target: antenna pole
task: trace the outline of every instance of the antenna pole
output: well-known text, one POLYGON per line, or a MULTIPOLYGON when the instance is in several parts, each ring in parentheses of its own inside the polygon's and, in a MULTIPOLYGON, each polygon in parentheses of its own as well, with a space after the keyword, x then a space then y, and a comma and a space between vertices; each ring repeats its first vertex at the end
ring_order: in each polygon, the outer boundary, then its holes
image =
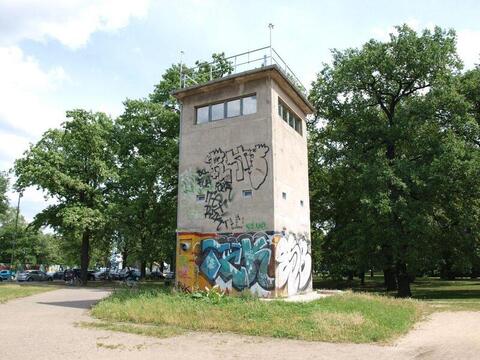
POLYGON ((269 39, 270 57, 270 63, 272 66, 273 61, 272 54, 272 30, 274 27, 275 26, 271 23, 268 24, 269 30, 269 39))
POLYGON ((184 51, 182 51, 184 50, 180 51, 180 88, 183 88, 183 78, 182 80, 183 75, 182 70, 183 72, 183 61, 182 63, 183 59, 184 51))

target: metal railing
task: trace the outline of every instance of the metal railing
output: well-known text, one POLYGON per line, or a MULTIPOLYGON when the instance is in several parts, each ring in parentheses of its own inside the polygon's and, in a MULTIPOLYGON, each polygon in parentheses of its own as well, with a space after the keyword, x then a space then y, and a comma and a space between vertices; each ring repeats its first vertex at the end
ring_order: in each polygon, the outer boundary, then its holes
POLYGON ((237 73, 253 69, 270 65, 276 65, 285 75, 298 89, 302 94, 307 95, 306 88, 295 74, 273 47, 268 46, 260 48, 228 57, 223 58, 227 63, 227 67, 219 67, 220 62, 214 61, 207 63, 201 63, 193 68, 188 68, 180 63, 180 84, 181 88, 196 85, 237 73))

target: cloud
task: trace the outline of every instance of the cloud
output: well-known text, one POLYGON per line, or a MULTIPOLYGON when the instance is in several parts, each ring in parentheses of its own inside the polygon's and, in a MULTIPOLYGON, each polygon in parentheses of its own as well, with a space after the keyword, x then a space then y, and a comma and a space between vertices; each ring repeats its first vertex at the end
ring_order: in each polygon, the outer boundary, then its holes
POLYGON ((150 0, 67 0, 7 0, 0 3, 0 45, 9 45, 16 44, 25 39, 44 42, 53 39, 72 49, 76 49, 85 45, 93 33, 99 31, 111 32, 126 27, 132 18, 142 18, 146 16, 150 0))
POLYGON ((460 57, 463 61, 466 69, 472 69, 475 65, 480 63, 480 31, 467 30, 461 30, 457 32, 458 39, 457 44, 457 50, 460 57))
MULTIPOLYGON (((63 118, 63 113, 57 105, 51 103, 46 99, 49 94, 59 89, 64 82, 68 81, 69 77, 62 67, 58 66, 45 70, 41 68, 37 61, 33 58, 25 55, 19 47, 12 46, 8 47, 0 47, 0 98, 2 102, 0 109, 0 126, 5 133, 5 129, 30 139, 35 138, 48 128, 59 124, 63 118)), ((11 142, 0 142, 0 150, 1 154, 9 153, 7 147, 12 146, 11 142)))

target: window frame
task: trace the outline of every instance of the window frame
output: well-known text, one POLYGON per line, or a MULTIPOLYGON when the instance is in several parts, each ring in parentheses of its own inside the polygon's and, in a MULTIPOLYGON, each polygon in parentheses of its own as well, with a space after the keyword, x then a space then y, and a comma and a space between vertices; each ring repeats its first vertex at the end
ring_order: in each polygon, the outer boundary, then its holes
POLYGON ((278 107, 278 113, 280 118, 291 128, 298 134, 303 138, 303 124, 304 120, 283 101, 279 95, 278 97, 277 105, 278 107), (299 126, 297 130, 297 120, 299 124, 299 126))
POLYGON ((258 99, 256 91, 255 93, 251 93, 214 102, 206 104, 195 106, 195 114, 194 125, 200 125, 219 121, 224 120, 245 116, 249 116, 258 113, 258 99), (238 115, 228 117, 228 112, 227 105, 230 101, 240 100, 240 114, 238 115), (255 101, 256 105, 255 112, 247 114, 244 114, 244 98, 250 98, 255 96, 255 101), (212 120, 212 107, 219 104, 223 104, 223 117, 218 119, 212 120), (208 106, 208 120, 205 122, 198 122, 198 109, 203 108, 208 106))

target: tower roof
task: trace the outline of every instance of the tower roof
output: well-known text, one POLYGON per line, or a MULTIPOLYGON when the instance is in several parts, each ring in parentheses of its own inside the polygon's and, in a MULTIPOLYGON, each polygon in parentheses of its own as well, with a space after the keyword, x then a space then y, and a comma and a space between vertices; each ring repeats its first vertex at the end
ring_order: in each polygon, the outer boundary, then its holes
POLYGON ((247 81, 267 77, 273 78, 301 109, 307 114, 313 113, 315 109, 300 89, 276 64, 271 64, 273 65, 264 66, 250 70, 221 77, 204 83, 198 84, 177 90, 171 94, 180 101, 187 97, 198 94, 208 92, 228 86, 234 83, 247 81))

